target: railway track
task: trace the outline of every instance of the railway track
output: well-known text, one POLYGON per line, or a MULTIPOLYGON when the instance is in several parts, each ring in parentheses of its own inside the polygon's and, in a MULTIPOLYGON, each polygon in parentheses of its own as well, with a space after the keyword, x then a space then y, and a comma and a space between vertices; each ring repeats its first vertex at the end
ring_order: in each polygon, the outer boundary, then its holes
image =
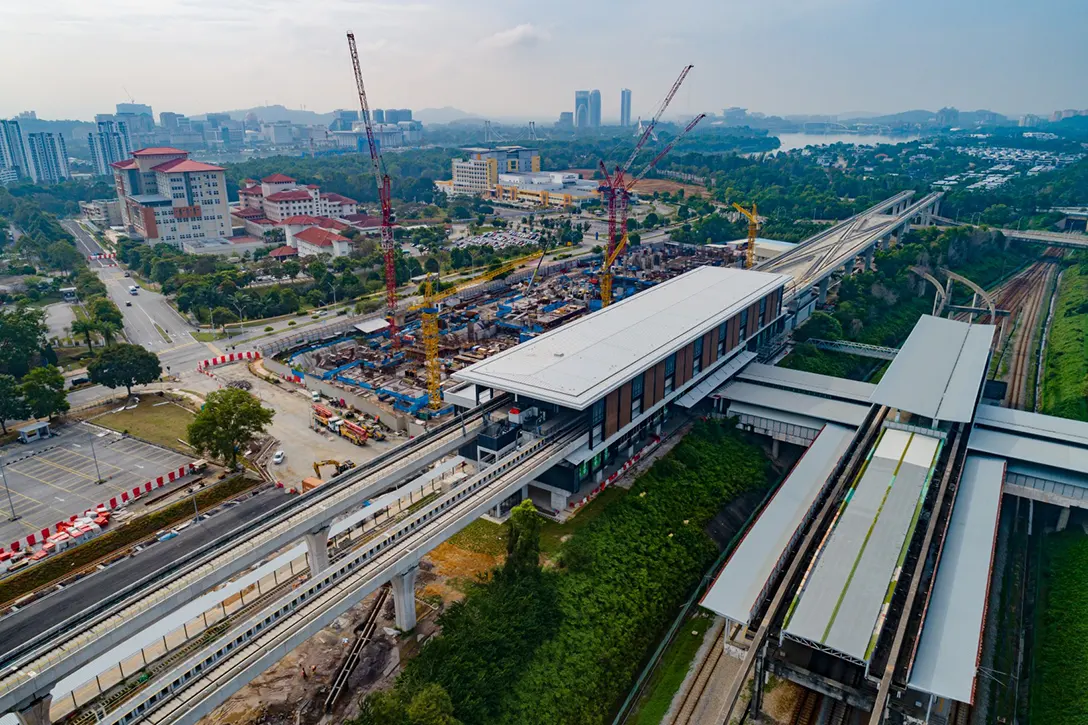
POLYGON ((790 725, 813 725, 819 716, 824 696, 821 694, 809 689, 805 689, 803 696, 795 709, 790 721, 790 725))
POLYGON ((689 725, 695 722, 694 716, 697 705, 702 699, 710 682, 725 656, 724 651, 724 640, 729 625, 724 625, 713 642, 705 657, 700 664, 691 685, 685 694, 678 710, 672 721, 672 725, 689 725))

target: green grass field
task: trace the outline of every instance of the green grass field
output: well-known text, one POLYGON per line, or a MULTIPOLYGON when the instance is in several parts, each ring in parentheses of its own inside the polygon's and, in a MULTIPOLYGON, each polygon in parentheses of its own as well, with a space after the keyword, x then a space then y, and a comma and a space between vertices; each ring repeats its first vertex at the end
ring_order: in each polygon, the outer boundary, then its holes
POLYGON ((177 440, 187 440, 187 427, 194 417, 192 412, 161 397, 151 395, 142 397, 140 403, 136 408, 116 413, 107 413, 94 419, 94 423, 122 432, 126 432, 134 436, 171 449, 187 452, 192 452, 177 440))
POLYGON ((1078 420, 1088 420, 1088 402, 1085 397, 1088 380, 1088 274, 1077 264, 1064 269, 1058 291, 1058 297, 1047 344, 1043 382, 1043 413, 1078 420))
POLYGON ((663 654, 657 669, 651 677, 629 721, 633 725, 657 725, 662 722, 674 697, 681 687, 707 631, 713 621, 711 616, 701 610, 696 610, 698 613, 692 617, 680 628, 675 637, 663 654))

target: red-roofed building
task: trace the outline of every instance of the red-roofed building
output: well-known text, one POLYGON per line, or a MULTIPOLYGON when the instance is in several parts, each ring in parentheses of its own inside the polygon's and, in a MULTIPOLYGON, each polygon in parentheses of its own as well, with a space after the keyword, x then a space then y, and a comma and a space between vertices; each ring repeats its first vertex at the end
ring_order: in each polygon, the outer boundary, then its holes
POLYGON ((351 252, 351 241, 347 238, 340 235, 330 230, 317 227, 309 227, 293 235, 294 245, 298 252, 300 258, 322 254, 328 254, 335 257, 345 256, 351 252))
POLYGON ((300 255, 296 248, 285 245, 269 251, 269 256, 282 261, 287 259, 296 258, 300 255))
POLYGON ((292 178, 282 174, 274 174, 261 180, 259 185, 251 180, 247 180, 239 191, 239 208, 260 208, 267 218, 280 222, 291 216, 305 215, 337 218, 356 213, 358 206, 354 200, 338 194, 322 193, 316 184, 300 185, 292 178))
POLYGON ((150 244, 165 243, 181 248, 184 243, 210 239, 224 239, 231 236, 232 225, 223 168, 190 159, 187 152, 171 147, 152 147, 134 151, 131 158, 111 164, 123 223, 129 233, 141 237, 150 244))

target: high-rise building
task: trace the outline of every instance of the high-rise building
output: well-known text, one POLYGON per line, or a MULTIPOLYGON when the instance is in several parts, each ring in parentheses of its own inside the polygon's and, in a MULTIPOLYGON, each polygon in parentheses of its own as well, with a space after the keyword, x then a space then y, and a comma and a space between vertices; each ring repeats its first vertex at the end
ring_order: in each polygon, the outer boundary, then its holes
POLYGON ((122 121, 105 121, 97 123, 97 132, 88 134, 88 143, 91 153, 92 162, 97 175, 104 176, 111 175, 111 164, 127 159, 132 154, 132 142, 126 122, 122 121))
POLYGON ((946 107, 940 109, 936 114, 936 125, 943 127, 951 127, 959 125, 959 110, 953 107, 946 107))
POLYGON ((381 123, 396 124, 405 121, 412 121, 412 111, 409 109, 384 109, 384 120, 372 119, 376 122, 381 123))
POLYGON ((497 183, 499 174, 514 172, 518 173, 537 172, 541 171, 540 149, 520 146, 501 146, 492 149, 476 147, 461 149, 467 153, 467 158, 452 160, 452 181, 443 183, 448 192, 456 195, 465 194, 472 195, 485 194, 497 183))
POLYGON ((583 128, 589 126, 590 112, 589 108, 590 104, 590 92, 586 90, 580 90, 575 92, 574 117, 574 126, 577 128, 583 128))
POLYGON ((125 114, 138 115, 145 115, 153 117, 152 106, 138 103, 118 103, 116 106, 116 113, 119 115, 125 114))
MULTIPOLYGON (((371 122, 381 124, 386 123, 386 118, 384 109, 374 109, 371 114, 371 122)), ((354 120, 362 120, 357 118, 354 120)))
POLYGON ((334 117, 329 126, 329 131, 351 131, 353 123, 359 121, 359 111, 353 110, 348 110, 338 109, 333 112, 334 117))
POLYGON ((165 243, 181 248, 183 241, 229 237, 231 233, 230 211, 227 202, 227 190, 223 168, 189 159, 186 151, 168 147, 138 149, 127 159, 111 164, 123 222, 130 232, 137 234, 150 244, 165 243))
POLYGON ((27 120, 37 120, 37 116, 36 111, 30 110, 28 111, 20 112, 17 116, 18 119, 27 120))
POLYGON ((569 130, 573 128, 574 124, 574 120, 573 113, 569 111, 564 111, 559 114, 559 117, 555 124, 555 129, 565 130, 569 130))
POLYGON ((601 126, 601 94, 599 90, 595 89, 589 93, 589 127, 598 128, 601 126))
POLYGON ((9 171, 5 176, 10 179, 12 171, 16 178, 29 178, 30 176, 20 124, 17 120, 0 120, 0 170, 9 171))
POLYGON ((631 125, 631 89, 623 88, 620 93, 621 94, 620 103, 620 125, 624 127, 631 125))
POLYGON ((52 184, 61 182, 70 178, 68 159, 65 142, 62 135, 46 132, 28 134, 26 138, 27 159, 31 177, 36 184, 52 184))
POLYGON ((165 129, 169 131, 176 131, 180 130, 181 122, 183 119, 187 121, 188 120, 184 115, 172 112, 160 112, 160 125, 165 129))

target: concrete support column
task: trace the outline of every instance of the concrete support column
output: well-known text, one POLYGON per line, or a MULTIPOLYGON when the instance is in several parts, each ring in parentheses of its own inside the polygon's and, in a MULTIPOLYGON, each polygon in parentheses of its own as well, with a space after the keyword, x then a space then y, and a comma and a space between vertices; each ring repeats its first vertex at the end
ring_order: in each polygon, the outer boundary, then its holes
POLYGON ((1056 532, 1062 532, 1067 528, 1070 516, 1070 506, 1066 506, 1061 509, 1057 525, 1056 532))
POLYGON ((403 574, 396 576, 392 580, 392 589, 394 598, 395 618, 395 624, 398 629, 405 632, 412 630, 417 624, 414 591, 418 567, 414 567, 403 574))
POLYGON ((306 534, 305 539, 307 547, 307 555, 311 576, 323 571, 329 567, 330 563, 328 548, 328 541, 329 527, 324 527, 316 531, 306 534))
POLYGON ((826 301, 830 283, 830 278, 828 277, 821 280, 818 284, 818 302, 823 305, 826 301))
POLYGON ((17 711, 15 714, 20 725, 51 725, 50 712, 52 696, 47 694, 45 697, 32 703, 29 707, 24 710, 17 711))
POLYGON ((780 452, 780 441, 777 439, 772 439, 772 446, 771 448, 772 458, 778 459, 780 452))
POLYGON ((874 266, 875 247, 871 246, 866 250, 864 257, 864 269, 867 271, 872 270, 874 266))

